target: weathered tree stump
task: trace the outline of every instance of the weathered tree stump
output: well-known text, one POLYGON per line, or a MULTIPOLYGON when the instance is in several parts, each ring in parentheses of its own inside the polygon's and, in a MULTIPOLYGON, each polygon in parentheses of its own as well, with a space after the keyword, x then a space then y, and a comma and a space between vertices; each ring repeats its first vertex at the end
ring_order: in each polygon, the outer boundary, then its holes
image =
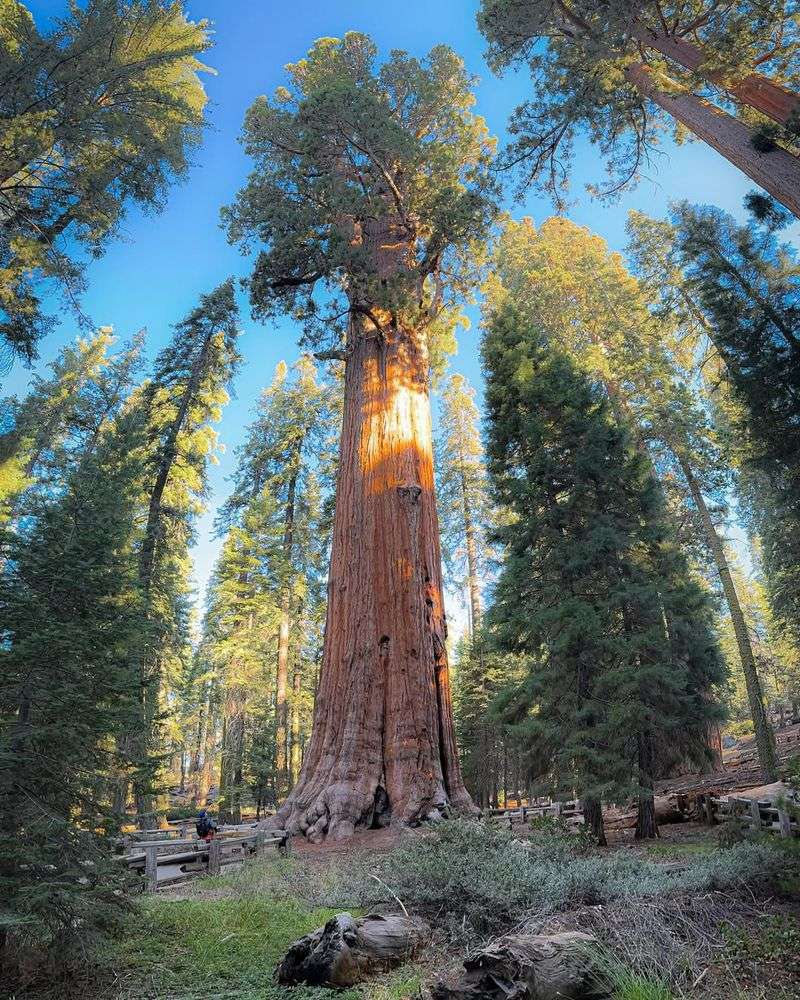
POLYGON ((499 939, 464 962, 465 973, 454 987, 439 983, 433 990, 434 1000, 557 1000, 598 1000, 608 995, 597 983, 592 952, 598 941, 593 935, 576 932, 561 932, 552 935, 512 934, 499 939))
POLYGON ((369 914, 362 918, 355 919, 348 913, 339 913, 323 926, 294 943, 276 969, 277 982, 288 985, 303 984, 319 986, 348 987, 362 981, 372 975, 402 963, 414 953, 425 936, 427 928, 423 922, 414 920, 402 914, 369 914))

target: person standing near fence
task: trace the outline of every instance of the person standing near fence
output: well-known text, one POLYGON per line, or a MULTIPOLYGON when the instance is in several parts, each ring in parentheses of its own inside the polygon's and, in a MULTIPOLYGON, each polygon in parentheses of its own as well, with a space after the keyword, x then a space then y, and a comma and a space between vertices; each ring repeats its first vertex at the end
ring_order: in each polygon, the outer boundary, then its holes
POLYGON ((211 841, 217 831, 217 825, 213 818, 203 809, 199 811, 196 827, 197 836, 201 839, 207 842, 211 841))

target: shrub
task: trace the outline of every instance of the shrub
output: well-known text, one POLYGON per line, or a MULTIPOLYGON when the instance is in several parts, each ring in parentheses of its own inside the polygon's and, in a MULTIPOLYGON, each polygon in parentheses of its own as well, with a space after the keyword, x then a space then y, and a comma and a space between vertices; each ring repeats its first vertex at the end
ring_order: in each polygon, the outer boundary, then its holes
POLYGON ((630 852, 585 855, 571 838, 547 836, 522 842, 508 831, 475 821, 449 820, 438 824, 433 832, 411 845, 402 847, 360 871, 344 876, 350 897, 359 896, 363 905, 387 899, 386 886, 407 905, 445 914, 453 928, 467 924, 480 933, 496 932, 530 914, 542 915, 582 904, 596 904, 627 896, 649 896, 738 886, 762 880, 780 871, 784 859, 779 851, 765 844, 742 843, 728 850, 688 860, 680 869, 669 868, 630 852))

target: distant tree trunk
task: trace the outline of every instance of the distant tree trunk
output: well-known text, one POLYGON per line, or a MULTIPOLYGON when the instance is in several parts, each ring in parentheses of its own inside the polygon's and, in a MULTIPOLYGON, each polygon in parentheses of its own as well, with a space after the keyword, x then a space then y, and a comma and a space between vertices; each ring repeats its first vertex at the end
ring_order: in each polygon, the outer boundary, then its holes
POLYGON ((246 695, 244 689, 237 685, 229 689, 226 700, 223 735, 220 798, 220 817, 224 822, 237 823, 241 822, 241 795, 243 760, 246 695))
POLYGON ((470 621, 470 634, 474 637, 476 630, 480 628, 481 616, 481 604, 478 571, 477 543, 473 515, 469 498, 466 476, 463 470, 463 457, 462 460, 462 497, 464 524, 467 554, 468 576, 468 584, 471 614, 470 621))
POLYGON ((291 722, 291 740, 290 773, 291 786, 293 786, 298 782, 301 764, 300 719, 300 707, 302 676, 298 661, 295 666, 293 674, 292 689, 291 722))
POLYGON ((638 757, 638 778, 639 786, 637 820, 635 832, 635 839, 653 839, 660 836, 656 822, 654 795, 654 768, 655 758, 652 735, 648 732, 642 732, 637 735, 638 757))
POLYGON ((598 846, 607 846, 607 842, 605 834, 602 807, 602 803, 598 798, 591 796, 586 796, 583 800, 582 806, 583 810, 585 827, 589 829, 596 840, 598 846))
POLYGON ((202 761, 197 782, 197 805, 202 808, 207 804, 216 749, 216 733, 218 720, 215 714, 215 684, 212 680, 207 686, 204 735, 201 745, 202 761))
POLYGON ((691 466, 680 454, 676 455, 699 516, 706 540, 717 568, 735 635, 739 657, 745 679, 751 716, 754 726, 756 743, 759 759, 766 781, 771 782, 777 780, 777 765, 774 736, 765 711, 763 693, 747 626, 727 559, 723 543, 718 534, 691 466))
POLYGON ((682 124, 691 132, 716 150, 793 213, 796 217, 800 217, 800 159, 781 147, 765 153, 759 153, 753 144, 754 132, 748 125, 698 96, 678 90, 674 92, 664 90, 655 83, 647 66, 635 63, 626 70, 626 77, 641 93, 682 124))
MULTIPOLYGON (((461 778, 452 718, 438 530, 434 493, 427 343, 424 333, 394 325, 380 310, 371 310, 381 329, 359 309, 351 315, 346 366, 344 410, 322 668, 311 737, 298 783, 277 815, 281 824, 312 839, 348 837, 357 828, 393 822, 413 823, 448 807, 463 811, 475 810, 461 778)), ((396 265, 397 234, 387 226, 369 235, 377 257, 391 254, 396 265)))
POLYGON ((287 701, 292 581, 291 576, 297 476, 296 472, 291 475, 288 484, 284 523, 283 550, 285 578, 281 597, 276 676, 276 782, 278 801, 283 799, 288 789, 287 747, 288 741, 288 699, 287 701))
POLYGON ((704 70, 703 64, 709 54, 701 47, 684 38, 654 32, 643 25, 634 25, 632 35, 646 47, 654 49, 690 71, 695 72, 712 83, 728 91, 735 100, 756 110, 780 124, 786 125, 800 109, 800 95, 789 90, 762 74, 752 73, 734 82, 725 80, 724 75, 718 72, 704 70))

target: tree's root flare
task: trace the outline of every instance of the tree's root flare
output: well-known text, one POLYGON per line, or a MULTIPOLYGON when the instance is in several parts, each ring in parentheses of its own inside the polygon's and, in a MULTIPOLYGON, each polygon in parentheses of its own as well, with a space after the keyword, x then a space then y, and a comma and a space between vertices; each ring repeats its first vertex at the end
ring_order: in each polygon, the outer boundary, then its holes
POLYGON ((388 794, 381 784, 357 787, 340 782, 327 787, 308 802, 301 794, 293 793, 275 817, 277 824, 294 835, 302 835, 312 843, 317 844, 327 839, 339 841, 351 838, 358 829, 380 829, 391 825, 415 826, 427 821, 434 822, 455 814, 476 816, 480 812, 466 793, 462 801, 454 802, 448 800, 440 788, 435 795, 409 802, 401 815, 393 814, 388 794))

